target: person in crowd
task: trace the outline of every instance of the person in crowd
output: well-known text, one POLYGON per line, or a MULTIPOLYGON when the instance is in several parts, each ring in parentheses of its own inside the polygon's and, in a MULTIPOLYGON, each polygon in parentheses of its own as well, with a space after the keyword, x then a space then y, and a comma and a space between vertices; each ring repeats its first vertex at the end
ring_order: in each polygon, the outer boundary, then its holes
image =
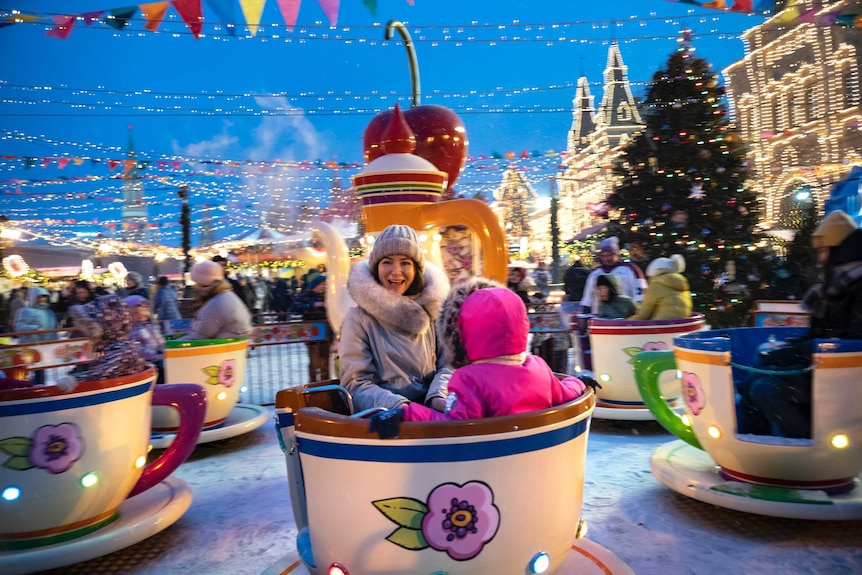
POLYGON ((587 279, 590 274, 590 270, 585 266, 578 256, 567 269, 563 277, 565 294, 565 301, 577 302, 581 301, 587 279))
POLYGON ((620 250, 618 237, 610 237, 601 241, 599 245, 599 254, 600 266, 592 271, 587 279, 581 301, 581 312, 585 314, 594 313, 599 304, 599 295, 596 285, 598 277, 602 275, 611 274, 619 276, 620 284, 618 295, 630 296, 636 304, 641 301, 646 282, 642 271, 636 265, 620 261, 620 250))
POLYGON ((223 266, 214 261, 202 261, 193 265, 190 271, 190 278, 197 285, 196 296, 193 306, 195 314, 190 331, 181 339, 188 340, 234 338, 243 338, 248 336, 251 331, 251 316, 246 306, 233 291, 230 284, 225 278, 223 266))
MULTIPOLYGON (((26 306, 20 308, 16 314, 13 326, 14 332, 24 332, 54 330, 58 327, 55 312, 50 308, 48 291, 44 288, 34 285, 27 290, 28 301, 26 306)), ((18 344, 57 340, 57 332, 49 333, 34 333, 18 336, 18 344)), ((35 385, 42 385, 45 381, 45 375, 44 370, 35 370, 33 380, 35 385)))
MULTIPOLYGON (((326 275, 319 274, 307 284, 307 288, 297 299, 289 310, 295 313, 301 313, 304 321, 327 321, 327 316, 325 300, 326 286, 326 275)), ((327 339, 306 342, 309 360, 309 381, 321 381, 329 378, 329 356, 334 335, 331 326, 327 325, 327 339)))
POLYGON ((140 343, 143 356, 145 360, 155 365, 158 371, 157 383, 164 383, 164 339, 158 327, 153 321, 151 313, 149 300, 138 295, 124 297, 124 302, 130 310, 132 318, 132 324, 130 334, 131 339, 140 343))
POLYGON ((7 313, 6 325, 10 331, 14 331, 15 318, 19 310, 27 305, 27 287, 21 287, 12 290, 6 309, 7 313))
POLYGON ((606 319, 620 319, 628 317, 637 312, 637 306, 629 296, 624 295, 620 295, 620 281, 618 276, 614 274, 601 274, 596 281, 596 288, 599 294, 599 304, 595 314, 596 317, 606 319))
POLYGON ((132 316, 129 307, 115 293, 101 296, 86 304, 69 307, 68 314, 75 328, 89 337, 94 358, 91 362, 76 366, 70 373, 58 378, 58 386, 67 391, 74 389, 80 382, 120 377, 139 373, 147 369, 147 364, 142 352, 141 345, 131 338, 132 316))
POLYGON ((517 294, 528 308, 531 304, 530 297, 527 290, 529 286, 529 282, 527 279, 526 269, 522 267, 514 266, 509 268, 507 282, 507 288, 517 294))
POLYGON ((126 297, 134 295, 138 295, 148 299, 150 294, 144 284, 143 276, 139 273, 134 271, 129 271, 125 278, 125 290, 121 293, 126 297))
POLYGON ((177 291, 170 283, 166 276, 160 276, 157 283, 157 288, 153 298, 153 303, 152 312, 157 317, 160 322, 177 319, 181 319, 181 314, 179 308, 179 299, 177 291))
POLYGON ((289 317, 288 312, 293 303, 293 299, 290 287, 286 278, 278 278, 273 286, 269 289, 269 305, 270 311, 277 313, 276 320, 280 322, 287 321, 289 317))
POLYGON ((225 280, 229 283, 232 289, 240 299, 241 301, 245 302, 245 295, 237 279, 230 277, 229 272, 229 261, 225 256, 217 255, 213 257, 211 261, 218 263, 222 267, 225 280))
POLYGON ((575 377, 557 378, 547 363, 540 357, 526 353, 530 324, 523 301, 513 292, 497 282, 479 277, 474 277, 454 286, 444 302, 437 324, 446 361, 454 371, 449 381, 444 410, 440 412, 415 402, 403 405, 404 420, 411 421, 467 419, 508 415, 544 409, 565 403, 586 393, 586 385, 593 383, 588 377, 583 381, 575 377))
POLYGON ((446 384, 451 371, 445 368, 438 353, 434 324, 450 287, 444 271, 426 260, 416 233, 411 227, 393 224, 381 232, 374 243, 368 260, 356 263, 350 271, 347 284, 349 293, 357 305, 347 313, 341 329, 339 354, 341 383, 352 395, 355 409, 359 411, 374 407, 395 408, 412 401, 430 405, 441 412, 444 406, 446 384))
POLYGON ((775 434, 792 438, 811 438, 811 362, 814 339, 831 338, 862 340, 862 232, 852 217, 839 209, 828 214, 813 232, 811 238, 812 247, 816 250, 822 281, 812 286, 803 298, 802 307, 810 313, 810 326, 806 334, 798 339, 764 344, 759 351, 757 367, 764 367, 774 373, 756 373, 738 386, 737 409, 741 432, 765 435, 775 434))
POLYGON ((650 320, 677 319, 689 317, 692 312, 692 299, 688 280, 681 274, 685 269, 685 259, 680 254, 673 254, 670 258, 661 257, 654 260, 647 266, 646 274, 648 278, 648 284, 637 312, 628 318, 634 320, 650 320))
POLYGON ((551 273, 546 269, 547 265, 543 262, 539 262, 532 275, 533 280, 538 294, 540 294, 541 298, 546 298, 549 292, 551 280, 551 273))
POLYGON ((252 286, 250 285, 247 277, 242 275, 237 276, 237 287, 235 290, 251 315, 254 313, 256 295, 252 286))

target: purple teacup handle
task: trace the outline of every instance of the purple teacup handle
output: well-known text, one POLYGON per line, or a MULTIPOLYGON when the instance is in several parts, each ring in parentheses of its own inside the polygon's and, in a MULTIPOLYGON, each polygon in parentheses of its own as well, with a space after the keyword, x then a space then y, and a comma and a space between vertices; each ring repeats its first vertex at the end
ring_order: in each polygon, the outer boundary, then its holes
POLYGON ((179 465, 183 463, 195 448, 204 424, 206 408, 206 393, 202 386, 195 384, 163 384, 155 386, 152 399, 152 405, 176 407, 180 414, 180 424, 175 439, 165 451, 154 461, 145 467, 141 476, 129 495, 131 497, 147 490, 167 478, 179 465))

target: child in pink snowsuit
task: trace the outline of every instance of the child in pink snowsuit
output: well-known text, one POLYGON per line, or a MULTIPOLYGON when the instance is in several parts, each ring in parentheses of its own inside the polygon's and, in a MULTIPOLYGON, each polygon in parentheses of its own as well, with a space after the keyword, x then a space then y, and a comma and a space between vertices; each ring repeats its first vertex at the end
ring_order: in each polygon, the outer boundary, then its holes
MULTIPOLYGON (((575 377, 557 378, 543 358, 526 354, 529 329, 529 321, 524 303, 515 293, 500 284, 484 278, 472 278, 452 288, 436 324, 447 363, 456 369, 449 382, 445 410, 441 413, 414 401, 404 406, 404 420, 410 421, 467 419, 507 415, 545 409, 568 402, 586 393, 585 382, 575 377)), ((586 379, 587 386, 595 383, 586 379)))

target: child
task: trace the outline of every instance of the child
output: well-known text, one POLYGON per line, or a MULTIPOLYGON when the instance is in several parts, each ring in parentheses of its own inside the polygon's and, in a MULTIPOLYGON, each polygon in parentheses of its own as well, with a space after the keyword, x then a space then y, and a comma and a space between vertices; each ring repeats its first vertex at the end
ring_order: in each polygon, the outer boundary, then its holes
POLYGON ((149 301, 141 295, 132 295, 123 299, 130 311, 132 318, 132 324, 130 334, 131 339, 140 343, 145 360, 155 365, 159 374, 157 383, 164 383, 164 339, 158 328, 152 320, 149 301))
POLYGON ((596 281, 596 290, 599 296, 599 302, 596 317, 606 319, 619 319, 628 317, 636 312, 637 308, 633 300, 629 297, 620 293, 620 281, 618 276, 611 274, 605 274, 599 276, 596 281))
POLYGON ((559 380, 541 357, 526 354, 529 326, 526 308, 518 295, 495 281, 482 278, 472 278, 452 288, 445 301, 437 325, 447 363, 456 368, 449 382, 444 412, 438 412, 414 401, 404 406, 404 419, 408 421, 464 419, 499 416, 539 410, 565 403, 586 393, 586 385, 593 383, 590 379, 569 377, 559 380))
POLYGON ((130 339, 131 315, 127 306, 117 295, 109 294, 97 298, 90 303, 70 307, 68 312, 75 328, 83 332, 90 340, 95 358, 92 362, 78 366, 70 373, 59 378, 58 385, 65 390, 74 389, 79 381, 89 381, 119 377, 139 373, 147 369, 147 364, 142 354, 140 344, 130 339))

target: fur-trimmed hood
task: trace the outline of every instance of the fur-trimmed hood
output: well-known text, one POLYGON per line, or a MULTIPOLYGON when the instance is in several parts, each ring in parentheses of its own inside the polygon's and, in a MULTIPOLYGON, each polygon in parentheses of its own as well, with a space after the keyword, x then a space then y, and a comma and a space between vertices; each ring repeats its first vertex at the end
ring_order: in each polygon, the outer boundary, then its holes
POLYGON ((388 328, 398 333, 411 334, 423 332, 439 314, 445 297, 449 290, 448 280, 442 269, 427 261, 424 269, 425 289, 418 296, 403 296, 388 290, 374 279, 368 261, 364 260, 357 263, 351 268, 347 283, 348 292, 357 305, 388 328))
POLYGON ((452 287, 443 304, 443 308, 436 322, 437 332, 442 345, 442 349, 447 365, 457 368, 468 364, 467 352, 463 342, 460 328, 458 322, 463 304, 469 295, 481 289, 497 287, 506 289, 506 286, 488 278, 480 277, 472 277, 452 287))

